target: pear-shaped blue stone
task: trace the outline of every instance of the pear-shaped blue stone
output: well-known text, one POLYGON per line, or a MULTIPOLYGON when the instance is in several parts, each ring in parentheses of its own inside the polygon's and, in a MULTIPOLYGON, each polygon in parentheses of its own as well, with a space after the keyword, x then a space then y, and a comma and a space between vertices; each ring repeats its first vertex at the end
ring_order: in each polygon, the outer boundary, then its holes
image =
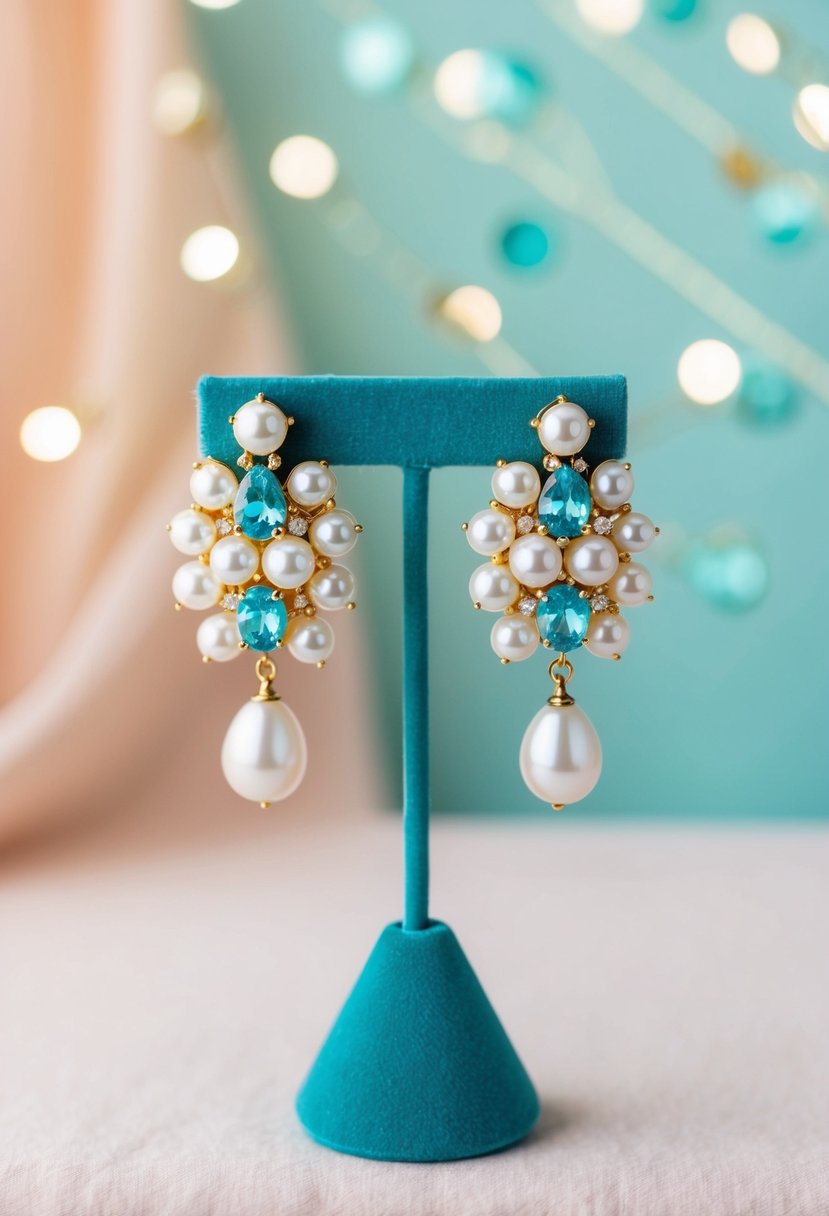
POLYGON ((278 480, 270 470, 261 465, 255 465, 241 481, 234 503, 234 519, 244 534, 254 540, 269 539, 274 529, 283 525, 287 517, 287 509, 285 497, 278 480))
POLYGON ((283 599, 274 600, 272 588, 264 586, 255 586, 248 589, 240 600, 237 609, 237 622, 241 638, 251 650, 266 652, 274 650, 284 635, 287 624, 287 610, 283 599))
POLYGON ((588 521, 592 504, 588 485, 584 478, 568 465, 562 465, 554 471, 543 487, 538 503, 538 520, 546 526, 551 536, 572 538, 580 535, 582 528, 588 521))
POLYGON ((550 588, 539 601, 536 613, 539 632, 543 641, 549 642, 554 650, 565 653, 579 646, 586 635, 591 613, 590 605, 586 599, 582 599, 577 588, 567 583, 560 583, 550 588))

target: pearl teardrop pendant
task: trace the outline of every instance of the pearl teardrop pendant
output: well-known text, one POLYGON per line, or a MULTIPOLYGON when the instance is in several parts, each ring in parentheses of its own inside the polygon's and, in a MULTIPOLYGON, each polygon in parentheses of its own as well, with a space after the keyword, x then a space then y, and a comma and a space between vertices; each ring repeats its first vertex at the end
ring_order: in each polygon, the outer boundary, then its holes
POLYGON ((599 781, 602 765, 602 750, 598 735, 588 717, 566 692, 563 677, 555 676, 556 692, 531 721, 523 737, 519 759, 521 775, 532 793, 558 810, 587 796, 599 781))
POLYGON ((295 714, 274 692, 266 675, 262 675, 259 693, 241 708, 230 723, 222 746, 221 761, 225 777, 232 789, 243 798, 258 802, 264 807, 288 797, 297 789, 304 776, 307 764, 307 747, 303 730, 295 714))

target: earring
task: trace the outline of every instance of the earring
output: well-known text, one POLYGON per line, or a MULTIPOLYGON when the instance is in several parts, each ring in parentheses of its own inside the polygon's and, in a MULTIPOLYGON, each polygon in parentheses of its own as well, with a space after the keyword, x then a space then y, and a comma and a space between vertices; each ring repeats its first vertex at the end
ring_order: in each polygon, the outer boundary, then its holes
POLYGON ((191 559, 177 569, 172 581, 176 609, 221 609, 200 622, 195 639, 205 664, 226 662, 249 650, 257 653, 258 691, 232 719, 222 746, 221 763, 227 781, 236 793, 265 807, 294 793, 305 773, 307 756, 305 737, 298 719, 272 688, 277 669, 269 653, 284 647, 300 662, 323 668, 335 645, 332 627, 316 610, 354 609, 355 579, 342 561, 363 529, 349 513, 335 506, 336 479, 326 460, 296 463, 283 485, 275 474, 283 462, 277 452, 295 421, 260 393, 228 420, 242 452, 236 463, 245 471, 240 484, 233 469, 211 457, 194 464, 190 482, 191 507, 176 514, 167 527, 174 548, 191 559))
POLYGON ((492 480, 491 504, 462 525, 473 551, 490 559, 473 572, 468 588, 475 608, 502 614, 491 629, 491 646, 504 665, 529 658, 540 644, 558 653, 549 667, 554 693, 528 726, 520 748, 520 772, 530 791, 559 810, 589 794, 601 776, 602 747, 590 719, 575 703, 567 688, 574 669, 567 655, 582 646, 598 657, 619 661, 629 642, 629 624, 619 610, 652 600, 650 573, 631 556, 646 550, 659 530, 647 516, 632 511, 629 501, 635 486, 630 464, 607 459, 592 470, 580 455, 595 424, 582 407, 560 396, 531 420, 544 449, 543 468, 550 474, 542 488, 538 471, 531 463, 498 461, 492 480))

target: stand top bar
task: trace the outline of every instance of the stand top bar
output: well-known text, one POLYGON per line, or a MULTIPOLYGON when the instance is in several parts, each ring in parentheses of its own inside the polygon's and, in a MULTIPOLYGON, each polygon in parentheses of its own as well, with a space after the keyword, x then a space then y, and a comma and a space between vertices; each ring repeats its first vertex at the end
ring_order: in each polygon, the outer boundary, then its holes
POLYGON ((368 377, 348 376, 204 377, 198 382, 198 427, 200 454, 233 466, 240 452, 227 418, 260 392, 296 419, 280 452, 287 469, 300 460, 323 458, 340 465, 429 468, 492 465, 499 458, 539 463, 543 452, 529 420, 560 394, 583 406, 597 424, 583 453, 590 464, 623 456, 626 442, 627 392, 623 375, 587 377, 493 378, 368 377))

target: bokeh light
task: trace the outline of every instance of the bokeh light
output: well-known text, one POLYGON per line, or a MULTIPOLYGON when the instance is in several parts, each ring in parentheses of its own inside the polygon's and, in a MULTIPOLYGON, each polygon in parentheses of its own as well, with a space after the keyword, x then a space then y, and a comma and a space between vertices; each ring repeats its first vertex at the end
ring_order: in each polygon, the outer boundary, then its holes
POLYGON ((56 462, 65 459, 75 451, 81 439, 81 425, 75 414, 67 408, 59 406, 47 406, 35 409, 26 416, 21 425, 19 435, 22 448, 33 459, 43 462, 56 462))
POLYGON ((503 256, 510 265, 520 268, 532 268, 538 266, 546 260, 550 251, 550 235, 542 226, 534 222, 523 220, 511 224, 505 228, 500 237, 500 245, 503 256))
POLYGON ((715 539, 693 548, 686 559, 685 568, 687 578, 695 591, 714 607, 724 611, 739 613, 754 609, 765 597, 769 584, 769 570, 766 558, 757 547, 745 541, 720 541, 715 539))
POLYGON ((817 197, 796 179, 772 181, 760 188, 753 199, 753 208, 756 221, 762 235, 769 241, 777 245, 790 244, 813 233, 818 213, 817 197))
POLYGON ((479 342, 492 341, 500 332, 502 320, 501 310, 497 300, 489 291, 479 285, 464 285, 454 290, 441 300, 438 306, 438 313, 445 320, 479 342))
POLYGON ((781 50, 779 38, 771 25, 761 17, 750 13, 743 13, 733 18, 728 25, 726 33, 726 45, 732 57, 739 66, 748 72, 761 75, 773 72, 779 64, 781 50))
POLYGON ((189 0, 193 5, 199 8, 210 10, 221 10, 233 7, 241 1, 239 0, 189 0))
POLYGON ((695 342, 685 349, 678 362, 677 377, 681 389, 692 402, 702 405, 714 405, 726 400, 739 386, 741 375, 741 363, 736 351, 726 343, 715 339, 704 339, 695 342))
POLYGON ((576 0, 577 11, 584 22, 601 33, 618 36, 628 33, 638 25, 643 15, 644 0, 576 0))
POLYGON ((799 134, 814 147, 822 151, 829 151, 829 87, 823 84, 815 83, 804 86, 798 93, 793 106, 793 120, 799 134))
POLYGON ((284 140, 275 149, 271 157, 269 170, 272 181, 284 193, 300 199, 314 199, 322 196, 330 190, 336 180, 339 169, 337 158, 329 145, 316 137, 305 135, 295 135, 284 140))
POLYGON ((206 93, 203 82, 197 73, 190 69, 182 68, 167 72, 158 80, 154 93, 152 115, 156 127, 163 135, 178 136, 189 132, 203 120, 206 114, 206 93))
POLYGON ((748 424, 761 429, 773 429, 791 422, 798 413, 800 401, 795 386, 789 377, 778 368, 757 357, 751 357, 744 365, 737 403, 737 415, 748 424))
POLYGON ((397 22, 385 17, 377 17, 355 23, 346 30, 340 46, 340 62, 344 77, 355 90, 368 94, 378 95, 392 92, 403 84, 409 75, 414 59, 414 47, 407 30, 397 22))
POLYGON ((439 65, 434 78, 434 92, 439 105, 449 114, 458 119, 495 118, 518 125, 532 115, 542 97, 542 87, 535 73, 526 65, 495 52, 464 49, 452 54, 439 65))
POLYGON ((184 273, 190 278, 200 283, 219 279, 226 275, 237 263, 240 250, 238 239, 230 229, 219 225, 210 225, 194 231, 185 241, 181 251, 180 262, 184 273))

